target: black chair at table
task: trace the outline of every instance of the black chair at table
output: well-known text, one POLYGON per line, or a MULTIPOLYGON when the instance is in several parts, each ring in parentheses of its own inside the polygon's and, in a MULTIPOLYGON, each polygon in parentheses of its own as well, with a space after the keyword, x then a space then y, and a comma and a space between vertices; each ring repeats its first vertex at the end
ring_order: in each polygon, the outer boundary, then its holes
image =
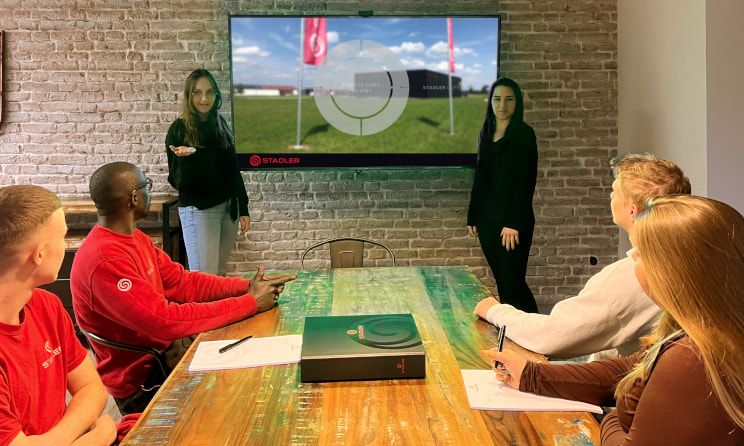
POLYGON ((393 266, 395 266, 395 256, 391 249, 381 243, 367 239, 351 237, 342 237, 322 241, 315 244, 304 250, 301 257, 301 268, 304 269, 304 262, 306 257, 310 252, 323 245, 328 244, 330 252, 331 268, 358 268, 363 266, 364 252, 364 245, 365 243, 377 246, 382 248, 386 251, 390 258, 393 266))
POLYGON ((162 374, 162 383, 167 378, 172 370, 167 364, 167 360, 165 355, 154 348, 142 347, 111 340, 86 331, 79 327, 80 332, 88 338, 89 342, 93 342, 113 348, 147 354, 153 356, 162 374))

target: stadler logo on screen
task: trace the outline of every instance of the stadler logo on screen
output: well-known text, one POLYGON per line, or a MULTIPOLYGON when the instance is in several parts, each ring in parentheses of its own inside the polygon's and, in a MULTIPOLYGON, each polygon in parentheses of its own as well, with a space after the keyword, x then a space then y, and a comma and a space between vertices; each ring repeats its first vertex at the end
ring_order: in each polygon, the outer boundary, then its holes
POLYGON ((263 165, 295 165, 300 164, 300 157, 270 156, 260 156, 255 154, 250 156, 249 163, 251 167, 257 167, 263 165))
POLYGON ((328 122, 337 129, 345 133, 358 136, 375 134, 389 127, 400 117, 406 106, 409 95, 409 81, 406 69, 400 60, 390 48, 370 40, 354 40, 342 43, 330 50, 327 57, 327 63, 318 70, 313 94, 319 111, 328 122))

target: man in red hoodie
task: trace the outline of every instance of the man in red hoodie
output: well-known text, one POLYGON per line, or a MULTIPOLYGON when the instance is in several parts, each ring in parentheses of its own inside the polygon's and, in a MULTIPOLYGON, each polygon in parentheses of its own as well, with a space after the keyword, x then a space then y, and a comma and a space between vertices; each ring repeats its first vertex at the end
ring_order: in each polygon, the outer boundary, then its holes
MULTIPOLYGON (((71 288, 75 313, 80 328, 111 340, 169 352, 179 339, 229 324, 274 307, 285 282, 295 279, 294 274, 264 279, 262 267, 251 281, 236 277, 222 277, 186 270, 179 264, 172 261, 164 251, 155 247, 151 239, 135 227, 136 221, 145 216, 150 206, 150 191, 152 183, 137 166, 122 161, 104 165, 93 173, 90 182, 90 194, 97 207, 98 223, 90 232, 76 254, 71 273, 71 288)), ((108 347, 92 342, 98 364, 97 369, 105 385, 123 414, 141 412, 149 402, 163 378, 152 356, 108 347)))

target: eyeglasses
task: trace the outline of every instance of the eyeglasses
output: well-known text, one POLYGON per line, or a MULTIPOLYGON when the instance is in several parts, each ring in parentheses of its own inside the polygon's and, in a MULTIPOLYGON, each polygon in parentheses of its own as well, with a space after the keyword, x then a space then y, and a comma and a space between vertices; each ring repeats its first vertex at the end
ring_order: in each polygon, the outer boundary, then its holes
POLYGON ((138 186, 137 189, 133 192, 135 192, 144 188, 147 188, 148 192, 151 191, 152 191, 153 184, 153 180, 150 178, 146 178, 146 179, 145 183, 138 186))
POLYGON ((192 97, 197 97, 205 96, 210 99, 215 97, 216 95, 215 91, 213 90, 202 91, 200 90, 195 90, 191 92, 192 97))

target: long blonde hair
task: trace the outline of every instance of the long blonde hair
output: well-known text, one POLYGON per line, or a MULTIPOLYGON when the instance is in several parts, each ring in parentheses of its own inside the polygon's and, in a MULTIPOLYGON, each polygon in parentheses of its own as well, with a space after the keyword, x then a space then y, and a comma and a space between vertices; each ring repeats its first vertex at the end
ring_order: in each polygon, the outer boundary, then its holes
POLYGON ((744 312, 741 307, 744 296, 744 217, 728 205, 712 199, 683 195, 675 195, 650 200, 645 211, 635 219, 633 239, 640 255, 651 296, 665 311, 659 326, 649 341, 655 343, 649 348, 643 361, 619 383, 616 394, 620 396, 627 391, 637 379, 646 380, 661 346, 680 327, 698 348, 714 392, 726 412, 739 427, 744 428, 744 312))

